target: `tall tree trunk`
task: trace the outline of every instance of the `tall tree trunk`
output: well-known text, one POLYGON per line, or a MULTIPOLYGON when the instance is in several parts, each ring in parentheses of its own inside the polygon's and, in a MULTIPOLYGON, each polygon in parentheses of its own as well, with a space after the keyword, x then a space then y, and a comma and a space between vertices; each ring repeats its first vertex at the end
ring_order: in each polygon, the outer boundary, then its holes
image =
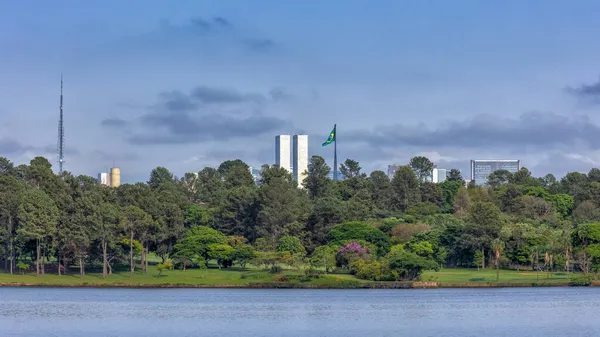
POLYGON ((484 248, 481 249, 482 257, 482 262, 481 267, 483 271, 485 268, 485 255, 484 248))
POLYGON ((36 277, 40 275, 40 260, 41 250, 40 243, 40 239, 36 239, 36 277))
POLYGON ((134 267, 133 254, 133 241, 134 233, 132 229, 130 232, 130 278, 134 277, 133 276, 135 265, 134 267))
POLYGON ((149 248, 147 243, 146 248, 146 255, 145 264, 146 262, 145 266, 146 274, 148 271, 148 264, 149 248))
POLYGON ((14 266, 15 255, 14 252, 14 241, 11 234, 10 243, 10 264, 9 262, 10 268, 10 274, 13 274, 14 266))
POLYGON ((143 244, 142 247, 140 258, 140 263, 142 272, 145 272, 144 267, 145 266, 144 262, 145 248, 143 244))
POLYGON ((107 269, 107 263, 108 265, 107 258, 107 243, 105 239, 102 240, 103 258, 103 278, 107 278, 108 274, 107 269))
POLYGON ((46 255, 46 247, 41 247, 43 248, 42 253, 40 264, 41 274, 44 275, 45 273, 45 267, 44 258, 46 255))
POLYGON ((83 254, 80 254, 79 260, 80 270, 80 278, 83 278, 84 274, 85 276, 84 267, 84 261, 83 254))
POLYGON ((58 253, 58 275, 61 276, 61 251, 59 248, 58 253))

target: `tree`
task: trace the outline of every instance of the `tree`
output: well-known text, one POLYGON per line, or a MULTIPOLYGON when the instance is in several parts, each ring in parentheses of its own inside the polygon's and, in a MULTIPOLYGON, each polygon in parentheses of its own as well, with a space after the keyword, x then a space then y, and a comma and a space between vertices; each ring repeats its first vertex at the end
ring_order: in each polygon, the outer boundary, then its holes
MULTIPOLYGON (((475 202, 469 207, 469 211, 467 217, 467 224, 465 227, 462 239, 465 244, 475 249, 480 249, 482 253, 485 257, 485 250, 490 244, 493 239, 499 237, 502 224, 500 217, 500 211, 496 205, 490 202, 475 202)), ((485 259, 482 263, 482 268, 485 268, 485 259)))
POLYGON ((389 251, 390 245, 390 240, 388 236, 379 229, 362 222, 352 221, 354 222, 347 222, 332 228, 329 233, 330 242, 334 244, 341 245, 348 241, 353 240, 364 241, 372 244, 377 247, 377 253, 380 257, 384 255, 389 251))
MULTIPOLYGON (((4 175, 0 174, 0 228, 4 230, 0 230, 0 240, 4 242, 5 250, 5 270, 9 270, 12 275, 15 265, 15 236, 16 236, 21 199, 25 191, 25 185, 12 176, 4 175)), ((2 165, 2 158, 0 158, 0 165, 2 165)), ((5 163, 4 165, 9 165, 5 163)))
POLYGON ((466 188, 460 187, 457 191, 455 199, 453 204, 453 208, 455 216, 461 218, 466 216, 469 209, 471 203, 469 194, 466 188))
POLYGON ((419 181, 423 182, 427 180, 432 174, 434 164, 426 157, 422 156, 417 156, 410 159, 409 166, 414 172, 419 181))
POLYGON ((320 246, 315 249, 311 255, 310 261, 311 265, 317 268, 324 268, 326 273, 328 273, 335 267, 336 261, 336 257, 337 249, 332 246, 327 245, 325 246, 320 246))
POLYGON ((448 172, 447 177, 447 181, 454 181, 459 182, 462 184, 464 184, 464 178, 463 178, 461 173, 460 170, 456 169, 452 169, 448 172))
POLYGON ((0 176, 14 175, 14 169, 15 171, 14 165, 11 161, 4 157, 0 157, 0 176))
POLYGON ((359 162, 351 159, 346 159, 344 163, 340 165, 340 172, 344 177, 344 179, 348 179, 350 178, 359 177, 361 174, 361 168, 359 162))
POLYGON ((174 183, 175 179, 173 174, 165 167, 157 167, 151 171, 150 177, 148 181, 148 185, 152 188, 157 188, 163 184, 174 183))
POLYGON ((493 189, 498 189, 502 186, 507 184, 511 181, 512 177, 512 173, 506 170, 502 169, 498 170, 496 170, 492 172, 488 175, 487 181, 487 185, 491 187, 493 189))
POLYGON ((494 262, 496 269, 496 281, 500 280, 499 279, 499 263, 500 257, 505 247, 505 243, 500 239, 499 238, 495 238, 491 243, 491 248, 494 254, 494 262))
POLYGON ((123 209, 122 214, 121 223, 126 232, 129 233, 129 254, 130 278, 132 278, 135 269, 134 260, 134 246, 133 248, 134 243, 135 235, 143 230, 151 224, 152 218, 145 212, 137 206, 128 206, 123 209))
POLYGON ((403 166, 398 168, 391 182, 392 188, 393 208, 404 213, 411 205, 417 204, 420 200, 419 182, 412 168, 407 166, 403 166))
POLYGON ((36 276, 40 276, 40 269, 43 273, 42 256, 42 245, 46 245, 49 238, 56 229, 56 225, 59 211, 51 198, 44 192, 38 189, 28 189, 25 193, 19 208, 18 218, 21 225, 17 233, 25 239, 35 240, 36 252, 36 276))
POLYGON ((390 209, 392 197, 391 183, 389 177, 382 171, 373 171, 369 177, 367 184, 373 203, 376 213, 380 213, 384 214, 390 209))
POLYGON ((307 189, 309 195, 313 200, 325 196, 327 192, 330 182, 329 176, 330 168, 325 162, 323 158, 319 156, 312 156, 309 162, 308 167, 308 174, 304 181, 302 182, 302 186, 307 189))

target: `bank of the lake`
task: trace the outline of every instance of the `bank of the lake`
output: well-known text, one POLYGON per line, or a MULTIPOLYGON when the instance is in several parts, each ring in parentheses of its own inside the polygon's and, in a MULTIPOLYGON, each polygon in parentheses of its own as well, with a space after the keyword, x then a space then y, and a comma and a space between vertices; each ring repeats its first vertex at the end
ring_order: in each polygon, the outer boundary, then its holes
POLYGON ((137 271, 131 279, 128 272, 117 272, 105 279, 98 273, 88 273, 82 279, 77 273, 59 276, 55 274, 45 274, 37 277, 31 274, 24 275, 0 273, 0 286, 59 287, 85 287, 108 288, 116 287, 141 288, 290 288, 335 289, 377 288, 384 289, 413 288, 466 288, 569 286, 573 275, 559 272, 551 273, 527 271, 500 270, 500 279, 496 281, 496 271, 492 269, 479 270, 475 269, 444 269, 437 272, 424 272, 421 282, 376 282, 361 280, 349 274, 328 274, 315 278, 307 279, 301 270, 285 270, 274 274, 264 270, 216 269, 201 270, 193 269, 184 271, 174 270, 164 272, 159 276, 157 271, 152 266, 146 275, 137 271))

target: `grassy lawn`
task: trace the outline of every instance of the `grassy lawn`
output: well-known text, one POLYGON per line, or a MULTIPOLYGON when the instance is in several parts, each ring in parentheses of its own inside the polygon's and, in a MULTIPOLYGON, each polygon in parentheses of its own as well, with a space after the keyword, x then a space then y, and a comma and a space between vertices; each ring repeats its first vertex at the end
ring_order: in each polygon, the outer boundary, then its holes
MULTIPOLYGON (((68 275, 45 274, 38 277, 30 273, 24 275, 0 273, 0 283, 22 283, 56 285, 107 284, 186 284, 209 285, 246 285, 252 283, 269 283, 273 282, 306 283, 323 286, 328 285, 339 285, 347 282, 364 283, 369 281, 356 279, 353 275, 341 274, 333 274, 325 275, 307 282, 302 280, 303 270, 291 269, 284 269, 281 273, 273 274, 261 269, 249 267, 245 270, 234 267, 220 270, 214 267, 204 270, 193 269, 164 271, 159 278, 155 265, 150 265, 148 274, 144 274, 140 271, 136 271, 133 278, 129 278, 129 272, 124 270, 116 272, 104 280, 101 272, 89 272, 81 279, 77 269, 72 269, 68 275)), ((479 270, 475 269, 443 269, 437 272, 430 271, 423 274, 422 281, 431 281, 448 284, 520 283, 526 284, 535 283, 539 284, 550 283, 568 283, 571 276, 563 272, 553 273, 551 279, 545 272, 501 270, 499 282, 496 281, 496 271, 492 269, 479 270)))
MULTIPOLYGON (((276 275, 267 271, 251 268, 244 270, 237 268, 222 269, 210 268, 205 270, 189 269, 185 271, 179 270, 164 271, 159 278, 155 267, 151 265, 148 273, 144 274, 140 271, 135 272, 131 279, 128 271, 120 271, 114 273, 106 279, 102 279, 102 273, 95 273, 89 272, 81 279, 77 270, 73 270, 67 275, 46 274, 38 277, 30 273, 25 275, 0 273, 0 283, 23 283, 57 285, 65 284, 69 285, 88 284, 192 284, 215 285, 246 285, 250 283, 267 283, 280 281, 282 276, 288 278, 290 283, 300 282, 299 276, 303 274, 303 270, 284 270, 276 275)), ((316 284, 334 284, 342 281, 357 280, 353 275, 325 275, 310 282, 316 284)))
POLYGON ((499 282, 496 282, 496 270, 492 269, 479 270, 475 269, 456 269, 443 269, 437 272, 431 271, 425 272, 422 277, 423 282, 429 280, 447 284, 485 283, 544 283, 569 282, 571 273, 559 272, 552 273, 551 278, 547 278, 549 273, 544 272, 526 271, 500 270, 499 282))

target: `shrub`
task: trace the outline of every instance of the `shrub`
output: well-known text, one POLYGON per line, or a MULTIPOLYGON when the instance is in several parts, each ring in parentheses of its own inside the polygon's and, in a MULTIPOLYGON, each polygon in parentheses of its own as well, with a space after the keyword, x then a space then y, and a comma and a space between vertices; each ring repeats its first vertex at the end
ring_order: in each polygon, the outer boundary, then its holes
POLYGON ((158 272, 157 278, 158 277, 160 277, 165 270, 172 270, 173 268, 173 264, 169 262, 167 262, 163 263, 157 264, 156 268, 158 272))
POLYGON ((369 255, 369 251, 365 246, 361 246, 358 242, 354 241, 342 247, 338 251, 336 257, 336 264, 342 268, 349 267, 353 263, 358 260, 364 260, 368 259, 369 255))
POLYGON ((316 279, 320 278, 323 273, 322 271, 311 268, 309 268, 304 271, 305 278, 309 280, 312 279, 316 279))
POLYGON ((590 286, 594 278, 590 275, 583 275, 581 276, 575 276, 571 277, 570 281, 570 285, 573 286, 590 286))
POLYGON ((272 267, 271 265, 269 272, 272 273, 279 273, 283 270, 282 269, 280 266, 274 265, 272 267))

